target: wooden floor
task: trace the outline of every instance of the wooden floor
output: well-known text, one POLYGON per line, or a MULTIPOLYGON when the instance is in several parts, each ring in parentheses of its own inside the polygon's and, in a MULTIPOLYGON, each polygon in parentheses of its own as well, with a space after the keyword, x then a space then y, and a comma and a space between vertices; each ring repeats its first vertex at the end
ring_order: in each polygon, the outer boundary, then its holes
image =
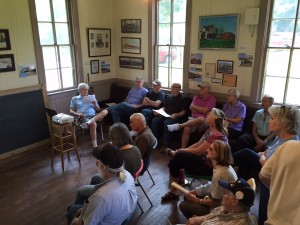
MULTIPOLYGON (((97 172, 95 163, 95 159, 92 155, 90 139, 89 134, 78 138, 79 149, 81 161, 81 165, 79 165, 77 159, 73 153, 69 161, 65 156, 65 171, 62 173, 60 158, 57 153, 55 160, 54 167, 51 167, 51 159, 50 148, 37 150, 29 152, 4 160, 0 160, 0 224, 3 225, 63 225, 67 224, 65 217, 66 212, 66 208, 74 202, 76 190, 81 186, 89 183, 91 176, 97 172)), ((140 177, 140 181, 146 190, 154 206, 151 208, 149 203, 139 187, 137 188, 138 192, 139 201, 145 211, 143 214, 137 206, 137 208, 129 224, 131 225, 164 224, 169 225, 168 220, 173 224, 187 222, 177 206, 180 201, 169 204, 160 204, 160 198, 168 189, 168 170, 167 163, 169 158, 155 150, 149 169, 154 179, 156 184, 152 186, 152 182, 147 173, 140 177)), ((256 215, 257 200, 251 211, 256 215)), ((106 140, 107 140, 107 132, 104 132, 106 140)), ((107 131, 107 127, 104 127, 104 131, 107 131)))

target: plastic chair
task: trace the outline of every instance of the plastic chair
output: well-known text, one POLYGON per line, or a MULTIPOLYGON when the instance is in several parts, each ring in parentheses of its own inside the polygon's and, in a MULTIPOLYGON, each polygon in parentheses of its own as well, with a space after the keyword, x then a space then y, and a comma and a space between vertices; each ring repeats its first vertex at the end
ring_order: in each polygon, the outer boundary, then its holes
MULTIPOLYGON (((141 165, 137 172, 133 175, 133 177, 136 183, 137 182, 136 186, 142 187, 141 188, 142 190, 149 202, 152 208, 153 206, 153 205, 146 192, 138 179, 138 177, 143 169, 144 165, 144 163, 142 159, 141 161, 141 165)), ((143 214, 144 212, 139 202, 137 200, 137 203, 142 212, 143 214)))
POLYGON ((140 174, 141 177, 147 170, 147 172, 151 179, 153 183, 154 186, 155 184, 154 179, 152 177, 148 169, 149 165, 150 165, 151 157, 152 154, 156 148, 158 143, 157 140, 156 138, 155 141, 154 145, 153 145, 151 150, 145 160, 144 166, 140 174))

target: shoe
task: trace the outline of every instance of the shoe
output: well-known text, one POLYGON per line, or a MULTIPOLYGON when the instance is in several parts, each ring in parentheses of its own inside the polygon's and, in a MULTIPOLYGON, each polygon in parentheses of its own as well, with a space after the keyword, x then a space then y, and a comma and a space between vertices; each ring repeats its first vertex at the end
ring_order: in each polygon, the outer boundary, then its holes
POLYGON ((171 132, 179 130, 180 128, 178 123, 175 124, 167 125, 169 131, 171 132))
POLYGON ((165 203, 167 202, 176 200, 177 201, 179 200, 180 196, 172 193, 173 192, 168 192, 163 196, 161 198, 161 203, 165 203))

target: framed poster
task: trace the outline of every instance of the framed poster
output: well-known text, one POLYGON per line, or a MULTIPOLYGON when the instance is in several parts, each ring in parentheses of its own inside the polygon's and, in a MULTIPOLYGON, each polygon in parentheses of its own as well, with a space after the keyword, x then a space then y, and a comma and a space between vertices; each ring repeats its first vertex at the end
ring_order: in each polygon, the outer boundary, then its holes
POLYGON ((91 60, 90 65, 91 63, 91 74, 94 74, 99 73, 99 60, 91 60))
POLYGON ((111 29, 93 28, 88 28, 88 49, 89 57, 109 56, 111 55, 111 29))
POLYGON ((3 54, 5 55, 0 55, 0 72, 4 72, 15 71, 15 67, 14 56, 13 54, 3 54))
POLYGON ((8 29, 0 29, 0 50, 11 50, 11 45, 10 40, 9 33, 8 29))
POLYGON ((232 74, 233 72, 233 61, 222 60, 218 60, 217 63, 217 72, 220 73, 232 74))
POLYGON ((119 61, 120 67, 127 68, 135 69, 139 69, 143 70, 144 68, 144 58, 136 57, 119 56, 119 61))
POLYGON ((223 86, 236 87, 237 79, 237 75, 225 74, 223 74, 223 82, 222 84, 223 86))
POLYGON ((141 33, 141 19, 121 19, 121 33, 141 33))
POLYGON ((141 54, 141 38, 137 38, 121 37, 121 47, 122 53, 128 53, 137 54, 141 54))
POLYGON ((239 19, 239 15, 221 15, 217 16, 199 16, 199 49, 226 49, 233 50, 236 48, 238 24, 239 19))

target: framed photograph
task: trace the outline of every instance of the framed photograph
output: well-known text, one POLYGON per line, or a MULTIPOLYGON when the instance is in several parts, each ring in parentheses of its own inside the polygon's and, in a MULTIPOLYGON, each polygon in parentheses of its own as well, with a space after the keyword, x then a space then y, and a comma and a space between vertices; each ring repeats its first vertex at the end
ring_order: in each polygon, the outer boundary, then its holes
POLYGON ((141 33, 141 19, 121 19, 121 33, 141 33))
POLYGON ((219 60, 217 62, 217 72, 220 73, 232 74, 233 72, 233 61, 219 60))
POLYGON ((88 28, 88 47, 89 57, 109 56, 111 55, 111 29, 93 28, 88 28))
POLYGON ((239 15, 221 15, 217 16, 199 16, 199 49, 225 49, 234 50, 236 47, 239 15))
POLYGON ((15 67, 14 56, 13 54, 3 54, 5 55, 0 55, 0 72, 4 72, 15 71, 15 67))
POLYGON ((144 58, 136 57, 119 56, 119 61, 120 67, 127 68, 135 69, 139 69, 143 70, 144 68, 144 58))
POLYGON ((236 87, 237 79, 237 75, 225 74, 223 74, 223 82, 222 84, 223 86, 236 87))
POLYGON ((137 38, 121 37, 121 47, 122 53, 128 53, 137 54, 141 54, 141 38, 137 38))
POLYGON ((99 73, 99 60, 92 60, 90 61, 91 69, 91 74, 95 74, 99 73))
POLYGON ((11 50, 11 46, 10 41, 9 33, 8 29, 0 29, 0 50, 11 50))

